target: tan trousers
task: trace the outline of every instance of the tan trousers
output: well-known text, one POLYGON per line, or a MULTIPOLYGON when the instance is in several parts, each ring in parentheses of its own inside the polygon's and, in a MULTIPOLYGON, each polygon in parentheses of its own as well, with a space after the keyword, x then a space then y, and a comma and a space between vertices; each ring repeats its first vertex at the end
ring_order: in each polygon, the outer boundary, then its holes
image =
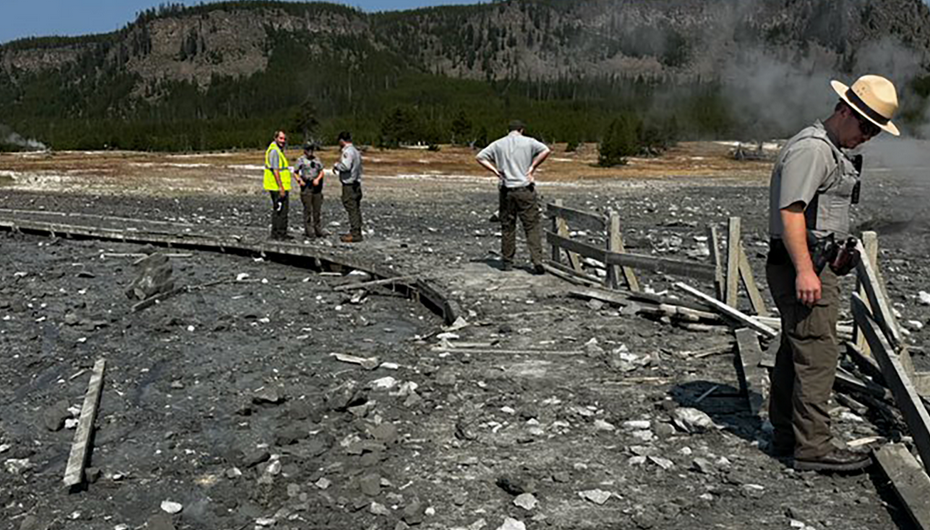
POLYGON ((790 450, 793 446, 795 458, 812 459, 820 457, 833 450, 829 416, 827 404, 832 391, 839 354, 836 330, 840 294, 837 277, 827 266, 821 274, 822 299, 812 307, 801 304, 796 298, 795 271, 791 262, 774 264, 771 255, 766 271, 770 289, 781 316, 782 334, 772 379, 769 413, 771 422, 775 428, 774 443, 776 450, 790 450))

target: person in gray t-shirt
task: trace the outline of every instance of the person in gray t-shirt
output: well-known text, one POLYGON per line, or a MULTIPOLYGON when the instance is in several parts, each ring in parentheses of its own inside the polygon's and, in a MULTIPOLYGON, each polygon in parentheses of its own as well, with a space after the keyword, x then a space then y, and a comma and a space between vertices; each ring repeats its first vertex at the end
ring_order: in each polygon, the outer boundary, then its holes
POLYGON ((533 138, 524 135, 525 124, 518 120, 510 122, 508 135, 492 143, 480 152, 476 158, 479 164, 496 175, 499 180, 499 215, 502 226, 502 270, 507 271, 512 270, 516 246, 516 221, 518 216, 524 228, 533 266, 532 270, 533 274, 544 274, 540 222, 540 215, 535 188, 535 171, 548 157, 551 152, 546 145, 533 138))
POLYGON ((339 177, 342 184, 342 201, 349 218, 350 232, 339 237, 342 242, 351 243, 363 241, 362 228, 362 217, 361 213, 362 187, 361 189, 363 167, 361 154, 352 142, 352 135, 347 131, 339 132, 338 139, 341 150, 340 160, 334 165, 333 170, 339 177))

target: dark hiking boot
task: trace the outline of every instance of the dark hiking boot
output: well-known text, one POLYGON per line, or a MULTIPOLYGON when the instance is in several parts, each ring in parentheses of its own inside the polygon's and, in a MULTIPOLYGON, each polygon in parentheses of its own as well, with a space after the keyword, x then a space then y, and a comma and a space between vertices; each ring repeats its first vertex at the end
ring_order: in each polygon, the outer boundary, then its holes
POLYGON ((855 472, 864 470, 871 465, 872 461, 870 455, 863 453, 858 453, 842 449, 835 449, 829 453, 820 457, 808 459, 803 459, 795 458, 793 468, 800 471, 837 472, 855 472))
POLYGON ((322 229, 316 229, 314 233, 316 237, 327 237, 331 234, 330 233, 322 229))
POLYGON ((340 241, 347 243, 355 243, 363 241, 363 237, 360 235, 345 234, 340 237, 340 241))
POLYGON ((543 275, 547 272, 542 264, 535 264, 531 269, 531 274, 536 275, 543 275))

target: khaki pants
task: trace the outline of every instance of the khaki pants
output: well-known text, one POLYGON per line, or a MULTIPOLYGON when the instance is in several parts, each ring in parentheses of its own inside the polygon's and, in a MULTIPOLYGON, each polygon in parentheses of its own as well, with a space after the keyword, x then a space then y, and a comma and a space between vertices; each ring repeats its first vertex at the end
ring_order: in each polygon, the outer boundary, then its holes
POLYGON ((774 444, 777 450, 794 450, 795 458, 812 459, 820 457, 833 450, 829 415, 827 405, 833 386, 839 354, 836 331, 838 313, 839 289, 837 277, 827 266, 821 274, 822 298, 812 307, 799 303, 796 298, 795 271, 790 261, 783 263, 770 257, 766 272, 771 292, 781 315, 782 333, 773 373, 769 412, 771 421, 775 429, 774 444))
POLYGON ((349 233, 353 236, 358 237, 362 237, 362 220, 361 209, 362 191, 360 182, 355 184, 343 184, 342 189, 342 202, 348 214, 350 230, 349 233))
POLYGON ((282 198, 279 191, 270 191, 270 195, 273 209, 272 208, 271 223, 272 225, 271 232, 271 238, 282 238, 287 235, 289 203, 289 193, 285 191, 285 196, 282 198))
POLYGON ((301 191, 301 200, 303 204, 303 220, 305 233, 308 237, 321 236, 323 233, 321 225, 321 211, 323 200, 323 195, 321 192, 317 193, 313 193, 312 188, 308 186, 306 190, 301 191))
POLYGON ((499 194, 499 212, 502 228, 502 258, 505 264, 512 264, 516 250, 516 225, 518 216, 524 229, 533 265, 541 265, 543 261, 540 224, 540 215, 535 188, 531 186, 529 187, 508 189, 501 187, 499 194))

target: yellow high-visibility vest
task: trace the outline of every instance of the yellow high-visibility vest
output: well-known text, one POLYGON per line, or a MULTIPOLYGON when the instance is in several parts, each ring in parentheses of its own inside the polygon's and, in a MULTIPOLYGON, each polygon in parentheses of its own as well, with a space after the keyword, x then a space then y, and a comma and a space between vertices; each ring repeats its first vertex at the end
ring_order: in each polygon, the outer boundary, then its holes
POLYGON ((265 153, 264 178, 264 189, 271 191, 278 191, 279 189, 270 164, 270 155, 273 150, 279 152, 279 166, 278 168, 281 181, 285 191, 291 190, 291 174, 288 161, 284 153, 279 147, 276 142, 272 141, 265 153))

